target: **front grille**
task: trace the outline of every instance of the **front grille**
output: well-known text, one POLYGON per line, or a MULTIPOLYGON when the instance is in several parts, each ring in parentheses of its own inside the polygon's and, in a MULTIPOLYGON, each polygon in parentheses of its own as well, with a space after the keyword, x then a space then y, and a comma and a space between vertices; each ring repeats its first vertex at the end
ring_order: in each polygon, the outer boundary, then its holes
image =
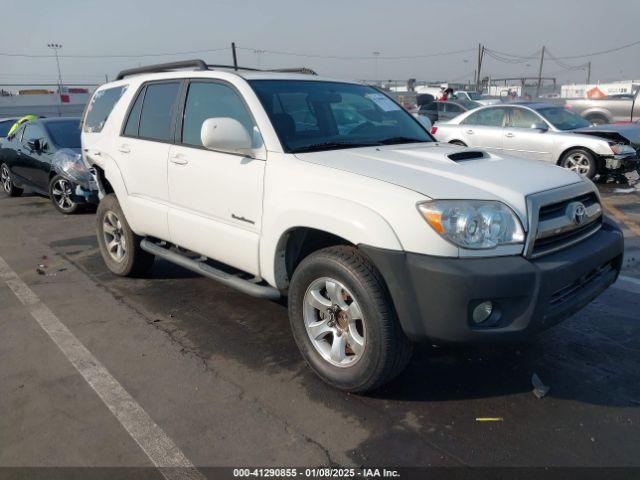
POLYGON ((575 244, 587 238, 597 232, 602 227, 602 209, 597 196, 595 192, 588 192, 583 194, 540 206, 537 218, 537 226, 530 256, 536 258, 562 249, 575 244), (577 224, 568 213, 570 205, 576 202, 580 203, 585 206, 586 216, 583 224, 577 224))
POLYGON ((549 303, 550 307, 556 307, 571 299, 576 294, 581 290, 589 286, 594 281, 610 272, 614 269, 612 263, 608 263, 594 270, 570 284, 563 287, 552 294, 549 303))

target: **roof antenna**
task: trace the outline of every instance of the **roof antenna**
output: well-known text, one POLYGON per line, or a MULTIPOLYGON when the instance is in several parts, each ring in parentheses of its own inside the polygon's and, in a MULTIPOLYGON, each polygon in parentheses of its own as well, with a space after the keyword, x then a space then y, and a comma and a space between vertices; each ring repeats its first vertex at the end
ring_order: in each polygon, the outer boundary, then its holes
POLYGON ((237 58, 235 42, 232 42, 231 46, 232 48, 233 62, 234 70, 238 70, 237 58))

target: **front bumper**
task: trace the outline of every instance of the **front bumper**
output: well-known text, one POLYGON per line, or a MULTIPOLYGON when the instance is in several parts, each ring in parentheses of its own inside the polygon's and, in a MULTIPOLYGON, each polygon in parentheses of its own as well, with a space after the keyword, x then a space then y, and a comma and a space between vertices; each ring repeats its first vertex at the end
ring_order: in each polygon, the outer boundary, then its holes
POLYGON ((605 169, 609 171, 614 171, 622 174, 637 170, 640 168, 640 159, 637 155, 634 154, 630 155, 615 155, 602 157, 604 162, 605 169))
POLYGON ((594 299, 616 280, 622 264, 624 245, 622 233, 615 223, 606 220, 599 232, 578 244, 552 254, 533 260, 520 256, 485 258, 446 258, 387 250, 361 245, 361 249, 373 262, 384 277, 392 298, 402 327, 408 337, 415 341, 475 343, 490 341, 514 341, 521 340, 552 326, 575 313, 594 299), (488 321, 478 326, 472 323, 472 311, 479 303, 491 300, 496 307, 488 321))

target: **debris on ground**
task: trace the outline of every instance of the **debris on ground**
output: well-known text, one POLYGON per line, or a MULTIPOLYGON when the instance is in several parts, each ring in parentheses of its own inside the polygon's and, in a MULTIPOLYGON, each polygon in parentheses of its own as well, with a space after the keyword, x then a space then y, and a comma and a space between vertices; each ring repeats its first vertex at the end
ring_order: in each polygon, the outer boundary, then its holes
POLYGON ((503 421, 503 417, 476 417, 476 422, 501 422, 503 421))
POLYGON ((42 264, 39 264, 36 269, 36 272, 40 275, 46 275, 46 270, 44 269, 48 268, 44 265, 42 264))
POLYGON ((534 388, 533 393, 536 397, 540 399, 547 395, 550 390, 549 386, 545 385, 536 373, 533 373, 531 381, 534 388))

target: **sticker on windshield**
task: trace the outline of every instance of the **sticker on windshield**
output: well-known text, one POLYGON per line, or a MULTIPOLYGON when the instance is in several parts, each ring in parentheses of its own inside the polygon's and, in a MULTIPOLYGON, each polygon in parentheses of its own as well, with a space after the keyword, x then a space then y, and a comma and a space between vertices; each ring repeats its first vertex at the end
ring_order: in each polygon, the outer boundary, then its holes
POLYGON ((387 112, 401 110, 401 108, 394 102, 391 99, 380 93, 375 93, 373 94, 368 94, 364 96, 369 99, 373 101, 379 107, 384 111, 387 112))

